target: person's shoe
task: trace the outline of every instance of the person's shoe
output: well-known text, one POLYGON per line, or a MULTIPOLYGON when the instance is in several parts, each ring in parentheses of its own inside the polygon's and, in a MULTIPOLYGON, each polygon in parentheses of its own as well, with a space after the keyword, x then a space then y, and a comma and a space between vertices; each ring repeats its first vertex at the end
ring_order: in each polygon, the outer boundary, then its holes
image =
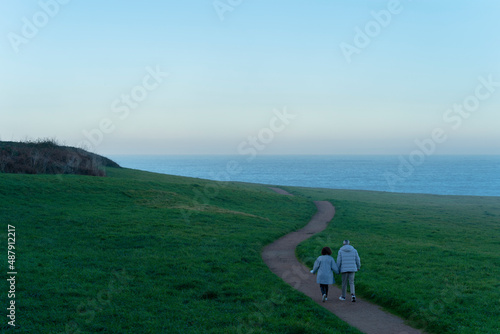
POLYGON ((339 300, 343 301, 347 298, 341 296, 340 295, 339 300))
POLYGON ((356 302, 356 298, 355 295, 352 295, 351 297, 351 301, 354 302, 356 302))
POLYGON ((327 298, 326 295, 327 294, 323 294, 322 298, 322 302, 325 302, 327 298))

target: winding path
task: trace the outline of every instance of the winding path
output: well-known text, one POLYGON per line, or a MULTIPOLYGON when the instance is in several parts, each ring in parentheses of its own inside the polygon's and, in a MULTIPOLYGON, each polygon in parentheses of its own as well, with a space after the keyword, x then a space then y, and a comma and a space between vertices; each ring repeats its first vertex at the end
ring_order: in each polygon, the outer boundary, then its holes
MULTIPOLYGON (((329 287, 329 299, 322 303, 320 290, 316 280, 316 276, 311 274, 309 269, 296 259, 295 250, 298 244, 315 234, 324 230, 335 214, 335 209, 331 203, 326 201, 316 201, 317 212, 304 228, 286 235, 264 248, 262 258, 272 272, 299 291, 305 294, 347 323, 365 333, 370 334, 422 334, 423 332, 405 325, 402 319, 384 311, 378 306, 363 300, 358 297, 355 303, 348 301, 341 301, 337 298, 342 294, 336 285, 329 287)), ((285 191, 278 188, 270 188, 280 194, 293 196, 285 191)))

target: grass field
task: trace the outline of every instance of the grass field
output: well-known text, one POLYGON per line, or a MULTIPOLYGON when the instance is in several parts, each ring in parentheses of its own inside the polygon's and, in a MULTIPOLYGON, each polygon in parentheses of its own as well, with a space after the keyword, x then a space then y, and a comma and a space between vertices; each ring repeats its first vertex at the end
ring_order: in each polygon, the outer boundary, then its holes
MULTIPOLYGON (((2 292, 0 299, 5 311, 4 321, 0 326, 2 332, 51 333, 323 333, 359 333, 290 287, 269 271, 260 256, 262 247, 283 235, 304 225, 315 212, 315 204, 304 198, 277 195, 265 186, 220 183, 121 169, 107 169, 108 177, 0 174, 0 220, 2 224, 2 237, 6 253, 8 225, 15 226, 15 268, 17 272, 14 299, 2 292), (15 329, 8 325, 7 308, 11 299, 16 302, 15 329)), ((4 281, 4 292, 9 290, 8 282, 4 281)), ((5 257, 4 264, 6 273, 8 263, 5 257)))
POLYGON ((437 196, 429 195, 400 194, 338 190, 317 190, 289 188, 289 191, 315 200, 329 199, 336 208, 336 217, 325 231, 298 246, 298 255, 311 267, 310 253, 318 253, 324 244, 333 248, 335 259, 343 239, 350 239, 361 256, 362 270, 356 275, 356 294, 371 300, 412 321, 413 325, 433 333, 500 333, 499 321, 500 309, 500 197, 437 196))
MULTIPOLYGON (((312 200, 329 200, 337 207, 336 217, 326 231, 299 246, 298 253, 305 263, 317 257, 322 246, 330 246, 336 252, 343 239, 350 238, 361 255, 362 269, 357 276, 357 294, 372 300, 433 333, 498 333, 499 276, 500 198, 460 197, 380 193, 361 191, 285 188, 299 196, 291 197, 278 195, 262 185, 221 183, 128 170, 108 168, 106 177, 0 174, 1 231, 6 253, 8 224, 16 227, 16 327, 13 331, 6 317, 0 327, 3 332, 52 333, 359 333, 286 284, 268 270, 260 255, 263 246, 307 223, 316 210, 312 200)), ((7 297, 8 283, 4 283, 5 292, 0 299, 5 308, 12 299, 7 297)))

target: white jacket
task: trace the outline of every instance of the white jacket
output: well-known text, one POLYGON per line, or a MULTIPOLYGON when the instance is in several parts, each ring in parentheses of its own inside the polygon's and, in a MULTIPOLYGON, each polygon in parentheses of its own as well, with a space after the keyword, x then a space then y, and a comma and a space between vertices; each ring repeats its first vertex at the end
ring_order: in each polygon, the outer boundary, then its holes
POLYGON ((361 265, 359 256, 356 249, 350 245, 345 245, 339 249, 337 260, 337 263, 340 273, 349 272, 355 272, 359 270, 361 265))

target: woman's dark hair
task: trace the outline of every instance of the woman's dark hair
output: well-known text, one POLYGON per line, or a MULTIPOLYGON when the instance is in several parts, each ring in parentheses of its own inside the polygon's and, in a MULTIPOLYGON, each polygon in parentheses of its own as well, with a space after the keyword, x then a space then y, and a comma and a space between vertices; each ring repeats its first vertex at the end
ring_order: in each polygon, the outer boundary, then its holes
POLYGON ((331 255, 332 253, 331 249, 328 247, 324 247, 321 252, 322 255, 331 255))

